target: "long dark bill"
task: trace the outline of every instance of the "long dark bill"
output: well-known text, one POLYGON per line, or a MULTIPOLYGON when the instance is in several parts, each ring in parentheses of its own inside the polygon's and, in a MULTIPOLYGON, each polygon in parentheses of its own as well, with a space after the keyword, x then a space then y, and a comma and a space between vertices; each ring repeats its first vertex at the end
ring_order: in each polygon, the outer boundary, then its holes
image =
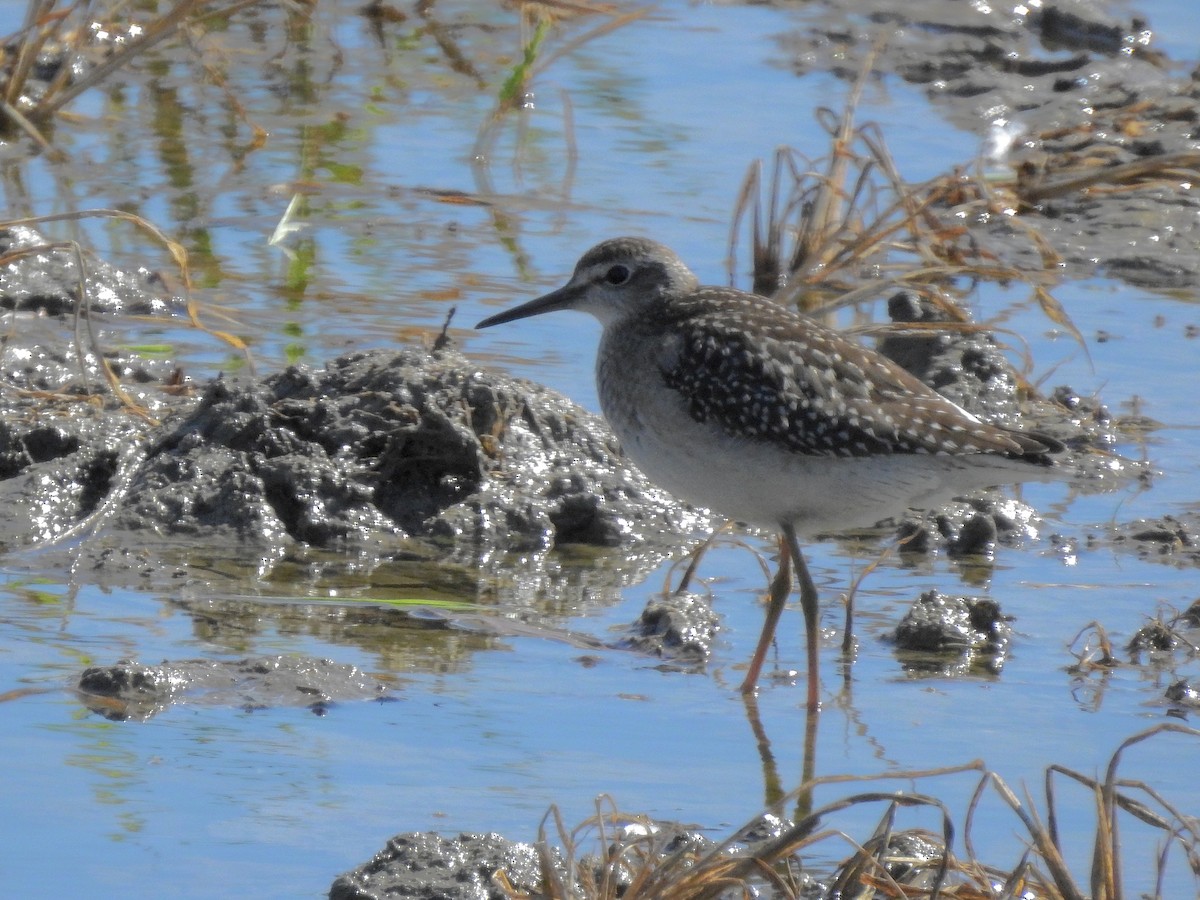
POLYGON ((553 311, 571 308, 580 293, 579 289, 568 285, 550 293, 484 319, 475 326, 477 330, 553 311))

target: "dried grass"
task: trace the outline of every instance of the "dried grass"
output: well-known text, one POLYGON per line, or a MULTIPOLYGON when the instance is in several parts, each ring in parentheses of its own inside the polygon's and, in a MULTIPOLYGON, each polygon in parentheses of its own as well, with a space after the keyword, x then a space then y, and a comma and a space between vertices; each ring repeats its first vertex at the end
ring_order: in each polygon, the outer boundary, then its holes
POLYGON ((1181 812, 1149 785, 1117 777, 1125 752, 1145 741, 1171 733, 1200 739, 1200 730, 1165 722, 1124 740, 1111 757, 1103 779, 1094 779, 1055 764, 1046 769, 1043 812, 1027 792, 1023 801, 1001 778, 978 761, 961 766, 874 776, 834 776, 809 780, 776 807, 822 786, 882 780, 920 781, 978 771, 980 777, 962 824, 964 855, 960 859, 953 850, 957 827, 947 806, 934 796, 912 791, 854 793, 814 809, 773 838, 747 845, 745 838, 763 823, 760 816, 716 846, 700 848, 650 820, 621 813, 609 797, 598 800, 596 814, 569 831, 554 807, 540 825, 537 844, 543 884, 535 894, 516 890, 502 871, 493 881, 511 900, 706 900, 718 897, 789 897, 814 896, 800 885, 800 855, 833 838, 847 842, 853 850, 821 892, 823 896, 846 898, 1043 898, 1047 900, 1125 900, 1120 827, 1129 817, 1161 834, 1153 878, 1156 898, 1162 898, 1172 850, 1179 852, 1200 889, 1200 819, 1181 812), (1073 873, 1065 860, 1060 836, 1056 779, 1061 776, 1082 787, 1094 798, 1095 820, 1091 865, 1086 877, 1073 873), (1026 849, 1010 868, 999 868, 979 861, 973 842, 979 806, 989 792, 1014 814, 1026 838, 1026 849), (885 808, 873 833, 861 843, 827 823, 840 812, 866 805, 881 805, 885 808), (940 834, 895 830, 900 811, 915 808, 931 809, 941 821, 940 834), (945 850, 935 857, 909 857, 895 838, 914 835, 945 850), (584 853, 588 845, 598 848, 594 855, 584 853))
MULTIPOLYGON (((56 0, 28 0, 22 28, 0 40, 0 67, 8 72, 8 79, 0 85, 0 134, 21 130, 49 154, 59 156, 44 131, 54 118, 77 97, 107 81, 113 73, 130 65, 164 41, 183 34, 185 44, 195 56, 209 81, 222 87, 227 103, 246 121, 242 104, 217 67, 208 63, 191 29, 203 19, 225 19, 267 0, 242 0, 229 4, 205 0, 179 0, 166 13, 123 26, 119 39, 97 47, 97 32, 104 30, 102 23, 112 22, 123 4, 109 0, 83 0, 63 6, 56 0), (47 84, 35 86, 32 82, 38 60, 48 55, 59 60, 56 72, 47 84), (91 59, 93 64, 77 68, 76 61, 91 59)), ((266 133, 248 121, 254 134, 253 145, 258 146, 265 142, 266 133)))
POLYGON ((1061 275, 1061 259, 1035 227, 1017 215, 1017 201, 981 174, 961 167, 922 184, 910 185, 903 179, 877 124, 855 125, 855 115, 874 55, 867 61, 841 113, 821 107, 815 117, 830 138, 829 154, 814 161, 785 146, 776 151, 768 177, 760 160, 750 165, 737 200, 730 236, 727 266, 731 283, 739 269, 738 254, 743 239, 749 244, 753 290, 810 313, 850 306, 900 288, 914 291, 944 311, 949 322, 905 324, 900 331, 975 330, 957 301, 981 282, 1026 284, 1045 315, 1086 347, 1081 335, 1050 291, 1061 275), (1033 268, 1004 261, 1004 250, 986 246, 970 223, 1002 216, 1022 237, 1041 265, 1033 268))
MULTIPOLYGON (((126 392, 109 364, 103 343, 95 327, 95 317, 90 314, 87 283, 87 254, 77 241, 57 241, 27 247, 0 255, 0 267, 25 257, 65 251, 73 255, 77 275, 74 320, 76 354, 81 376, 85 383, 87 379, 85 348, 90 348, 108 389, 127 410, 149 421, 154 419, 147 410, 126 392)), ((167 250, 178 267, 182 284, 188 321, 193 328, 218 339, 244 355, 248 365, 254 366, 247 344, 231 332, 209 328, 202 320, 200 309, 192 295, 192 274, 187 251, 182 245, 166 236, 156 225, 141 217, 121 210, 95 209, 69 213, 25 218, 0 222, 0 228, 37 225, 62 221, 72 222, 92 218, 108 218, 131 224, 167 250)), ((75 393, 47 396, 47 399, 77 401, 91 399, 98 395, 89 391, 82 394, 75 393)), ((44 395, 44 392, 33 392, 10 388, 28 394, 44 395)))

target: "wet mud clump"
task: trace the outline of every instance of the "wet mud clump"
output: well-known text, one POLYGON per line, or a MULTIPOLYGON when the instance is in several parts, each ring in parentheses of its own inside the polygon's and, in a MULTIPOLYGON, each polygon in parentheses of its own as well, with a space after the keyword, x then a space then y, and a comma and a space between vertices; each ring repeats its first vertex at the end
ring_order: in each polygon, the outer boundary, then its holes
MULTIPOLYGON (((339 876, 329 890, 329 900, 381 900, 385 898, 418 898, 422 900, 503 900, 517 896, 575 897, 598 896, 598 885, 609 885, 615 896, 636 891, 636 884, 655 883, 654 896, 668 896, 674 881, 694 874, 702 866, 728 870, 753 853, 772 844, 793 823, 773 814, 766 814, 739 830, 735 838, 723 846, 692 826, 640 817, 606 819, 600 853, 585 852, 585 847, 569 839, 562 848, 509 841, 497 834, 464 834, 453 840, 432 832, 412 832, 395 835, 379 853, 355 869, 339 876)), ((772 879, 757 871, 730 878, 711 877, 712 885, 737 883, 739 895, 776 896, 772 879)), ((818 885, 797 866, 790 874, 806 896, 818 896, 818 885)), ((588 830, 581 825, 575 836, 588 830)))
POLYGON ((0 490, 18 509, 37 510, 43 525, 17 515, 0 529, 0 540, 10 546, 30 545, 86 526, 92 533, 82 548, 101 567, 145 564, 152 548, 229 545, 275 559, 299 545, 336 551, 418 552, 472 559, 492 553, 545 550, 573 543, 617 548, 669 543, 709 521, 656 488, 625 460, 603 421, 545 388, 481 369, 451 349, 362 352, 334 360, 323 371, 297 367, 261 380, 214 380, 193 407, 155 427, 126 414, 77 405, 60 417, 19 402, 0 427, 0 490))
POLYGON ((160 534, 216 529, 268 547, 300 542, 320 547, 419 539, 448 547, 512 551, 545 549, 570 542, 625 547, 654 534, 675 532, 698 521, 628 465, 600 420, 542 388, 481 370, 453 350, 361 353, 333 360, 322 372, 296 367, 257 383, 212 383, 195 412, 151 445, 112 525, 127 532, 148 529, 160 534))
POLYGON ((995 600, 988 598, 948 596, 936 591, 928 591, 919 597, 896 628, 892 638, 901 662, 909 673, 946 677, 965 674, 981 668, 995 675, 1003 667, 1012 635, 1012 627, 995 600))
POLYGON ((1101 545, 1134 553, 1144 560, 1161 562, 1180 567, 1192 567, 1200 565, 1200 510, 1191 508, 1152 519, 1141 519, 1109 526, 1102 532, 1089 536, 1089 543, 1094 546, 1101 545))
POLYGON ((484 897, 499 900, 509 896, 494 883, 493 876, 501 871, 511 886, 522 892, 536 892, 542 883, 537 851, 532 845, 510 841, 497 834, 462 834, 453 840, 431 832, 399 834, 390 839, 384 849, 359 867, 338 877, 329 890, 329 900, 382 900, 386 898, 412 898, 416 900, 479 900, 484 897))
POLYGON ((228 661, 202 659, 166 661, 151 666, 126 659, 112 665, 90 667, 81 674, 76 687, 80 698, 89 709, 111 720, 147 720, 175 705, 186 704, 235 707, 248 711, 278 707, 305 707, 320 716, 335 702, 388 698, 389 688, 352 666, 316 658, 287 655, 228 661))
POLYGON ((709 657, 719 629, 719 619, 707 597, 684 591, 651 599, 620 645, 647 655, 662 658, 674 667, 687 669, 702 667, 709 657))

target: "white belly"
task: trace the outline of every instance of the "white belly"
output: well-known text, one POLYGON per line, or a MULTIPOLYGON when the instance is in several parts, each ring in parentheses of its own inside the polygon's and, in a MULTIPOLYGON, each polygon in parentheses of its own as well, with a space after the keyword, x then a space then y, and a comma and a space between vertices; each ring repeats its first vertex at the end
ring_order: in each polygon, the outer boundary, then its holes
MULTIPOLYGON (((803 535, 865 527, 910 509, 938 506, 965 490, 1054 476, 1054 470, 996 455, 937 456, 925 454, 901 454, 860 457, 829 457, 805 455, 761 439, 731 437, 715 421, 699 422, 692 418, 679 394, 658 380, 638 391, 614 390, 602 365, 598 370, 601 403, 606 416, 630 458, 655 482, 680 498, 742 522, 772 528, 789 521, 803 535)), ((624 381, 625 372, 617 374, 617 384, 624 381)))

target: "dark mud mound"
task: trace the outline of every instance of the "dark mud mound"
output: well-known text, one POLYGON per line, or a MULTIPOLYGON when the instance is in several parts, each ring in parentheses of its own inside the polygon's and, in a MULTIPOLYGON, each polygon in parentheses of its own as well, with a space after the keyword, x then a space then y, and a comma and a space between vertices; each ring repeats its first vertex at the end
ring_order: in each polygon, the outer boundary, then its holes
POLYGON ((976 671, 997 675, 1003 666, 1012 636, 1012 628, 996 601, 990 598, 950 596, 929 590, 919 597, 896 628, 892 637, 902 664, 908 674, 947 677, 969 674, 976 671))
MULTIPOLYGON (((793 823, 768 813, 743 828, 723 847, 690 825, 641 817, 607 816, 602 824, 600 855, 576 852, 584 849, 571 843, 569 850, 510 841, 496 834, 463 834, 451 839, 434 832, 411 832, 395 835, 375 857, 336 879, 328 892, 330 900, 378 900, 382 898, 424 898, 430 900, 502 900, 516 896, 597 896, 596 885, 617 885, 616 895, 636 880, 654 885, 653 896, 670 896, 671 886, 704 865, 721 869, 723 874, 735 868, 728 864, 776 841, 793 823), (557 882, 553 887, 547 884, 547 877, 557 882)), ((712 875, 706 882, 716 887, 737 885, 720 896, 776 896, 775 884, 755 871, 742 871, 723 879, 712 875)), ((805 896, 817 896, 818 885, 796 865, 790 870, 791 884, 805 896)), ((595 819, 575 830, 571 837, 584 841, 595 819)), ((920 860, 909 856, 914 867, 920 860)), ((757 868, 753 862, 745 870, 757 868)))
POLYGON ((0 543, 12 549, 79 539, 70 551, 106 570, 155 568, 155 554, 225 548, 241 558, 277 560, 299 548, 476 561, 493 553, 541 551, 570 544, 625 548, 670 545, 709 521, 652 485, 625 460, 604 422, 543 387, 479 368, 453 349, 362 352, 334 360, 323 371, 294 367, 266 379, 214 380, 197 403, 176 404, 180 411, 156 427, 120 410, 27 397, 12 401, 0 427, 0 497, 17 512, 0 525, 0 543))
POLYGON ((509 895, 495 883, 494 876, 499 872, 515 889, 534 892, 543 884, 537 852, 532 845, 510 841, 497 834, 462 834, 453 840, 432 832, 396 834, 371 860, 337 878, 329 890, 329 900, 380 900, 384 898, 413 898, 417 900, 501 900, 509 895))
POLYGON ((1193 506, 1178 512, 1153 519, 1139 519, 1132 522, 1109 526, 1105 529, 1089 536, 1089 545, 1133 552, 1141 558, 1182 568, 1200 566, 1200 510, 1193 506))
POLYGON ((182 311, 184 303, 179 299, 162 297, 160 277, 145 267, 129 273, 85 253, 86 269, 80 272, 75 254, 62 243, 55 244, 34 229, 24 226, 0 227, 0 256, 13 255, 0 269, 0 309, 55 317, 72 315, 77 310, 81 280, 89 311, 150 316, 182 311))
POLYGON ((480 369, 453 350, 361 353, 333 360, 323 372, 294 367, 258 383, 213 382, 195 412, 152 443, 110 527, 125 532, 149 531, 159 536, 221 532, 270 548, 298 542, 325 549, 364 544, 398 546, 408 538, 480 552, 546 549, 569 542, 624 547, 663 533, 676 534, 701 522, 627 464, 602 421, 546 389, 480 369))

